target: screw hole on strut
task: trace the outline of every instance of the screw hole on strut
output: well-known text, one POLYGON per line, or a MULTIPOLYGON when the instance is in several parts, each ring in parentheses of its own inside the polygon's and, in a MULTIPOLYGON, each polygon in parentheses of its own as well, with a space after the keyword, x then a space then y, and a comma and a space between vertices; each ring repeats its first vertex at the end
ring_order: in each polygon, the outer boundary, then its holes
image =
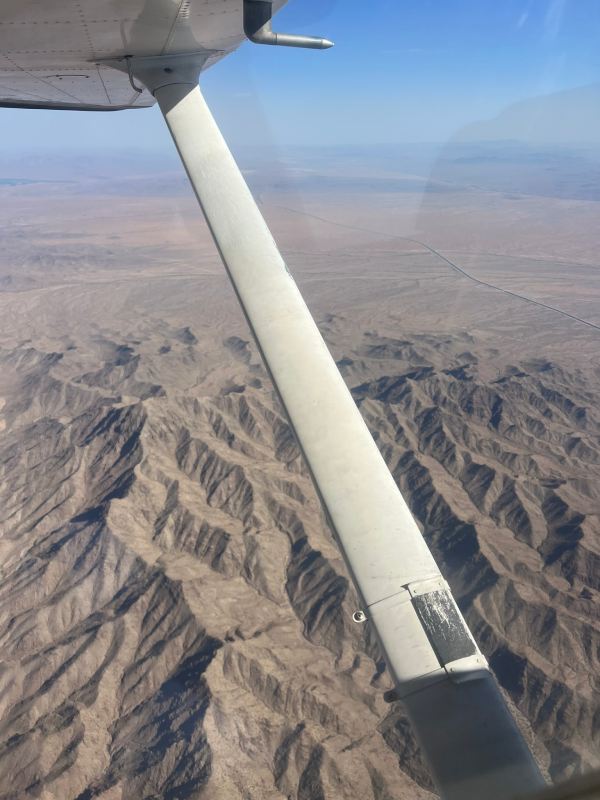
POLYGON ((352 618, 354 622, 358 623, 362 623, 366 621, 366 615, 362 610, 358 610, 353 613, 352 618))
POLYGON ((172 73, 172 68, 168 67, 165 67, 164 70, 165 73, 172 73))

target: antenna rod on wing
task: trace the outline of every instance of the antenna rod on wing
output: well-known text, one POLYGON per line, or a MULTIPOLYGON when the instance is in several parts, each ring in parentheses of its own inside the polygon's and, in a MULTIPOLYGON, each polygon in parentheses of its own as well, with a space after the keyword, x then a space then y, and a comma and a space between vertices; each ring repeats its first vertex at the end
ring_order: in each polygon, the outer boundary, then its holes
POLYGON ((333 42, 325 38, 301 35, 278 33, 272 31, 272 0, 243 0, 243 20, 244 32, 248 39, 257 44, 274 45, 318 49, 325 49, 333 46, 333 42))
POLYGON ((542 787, 543 781, 534 760, 506 706, 499 689, 353 399, 199 90, 198 75, 202 62, 185 55, 133 59, 133 73, 156 97, 227 271, 300 446, 334 534, 363 605, 353 618, 373 625, 399 696, 403 700, 435 781, 445 800, 501 800, 542 787))

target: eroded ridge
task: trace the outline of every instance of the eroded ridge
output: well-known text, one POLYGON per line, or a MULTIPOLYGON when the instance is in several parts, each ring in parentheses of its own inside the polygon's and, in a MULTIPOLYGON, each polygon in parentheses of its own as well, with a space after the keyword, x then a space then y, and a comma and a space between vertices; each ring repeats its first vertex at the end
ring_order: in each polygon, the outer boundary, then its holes
MULTIPOLYGON (((0 797, 126 798, 427 798, 431 785, 399 703, 383 699, 391 684, 367 628, 351 621, 357 602, 293 438, 252 344, 239 336, 217 339, 211 333, 161 324, 128 337, 107 332, 48 351, 28 343, 4 349, 1 359, 6 380, 1 441, 2 509, 0 797)), ((473 630, 553 777, 595 763, 598 629, 593 609, 598 590, 597 486, 600 469, 600 424, 589 376, 542 360, 503 365, 492 377, 480 371, 482 355, 467 335, 411 335, 402 340, 378 333, 363 334, 349 347, 343 342, 343 322, 331 317, 323 327, 336 350, 344 350, 339 364, 386 459, 455 592, 473 630)))

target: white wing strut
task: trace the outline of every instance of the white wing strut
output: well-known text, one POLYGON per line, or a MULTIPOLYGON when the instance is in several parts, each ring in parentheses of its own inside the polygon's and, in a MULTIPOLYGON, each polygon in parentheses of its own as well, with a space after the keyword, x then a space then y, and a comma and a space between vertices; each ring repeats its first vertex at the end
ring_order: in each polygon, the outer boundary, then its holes
POLYGON ((156 97, 245 314, 304 455, 331 526, 362 601, 365 614, 376 631, 399 696, 403 699, 439 790, 447 800, 502 800, 544 785, 536 766, 421 534, 357 408, 198 88, 198 64, 172 58, 138 59, 132 69, 156 97))

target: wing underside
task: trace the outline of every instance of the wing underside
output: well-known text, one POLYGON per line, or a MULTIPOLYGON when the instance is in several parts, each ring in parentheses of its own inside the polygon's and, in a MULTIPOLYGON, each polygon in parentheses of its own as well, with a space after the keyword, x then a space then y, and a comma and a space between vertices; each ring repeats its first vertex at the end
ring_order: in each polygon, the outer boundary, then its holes
MULTIPOLYGON (((0 106, 73 109, 114 110, 154 105, 154 97, 146 90, 136 91, 126 71, 115 70, 111 63, 125 58, 202 52, 207 54, 204 70, 238 47, 244 40, 242 17, 242 0, 0 0, 0 106)), ((276 9, 284 2, 275 2, 276 9)))

